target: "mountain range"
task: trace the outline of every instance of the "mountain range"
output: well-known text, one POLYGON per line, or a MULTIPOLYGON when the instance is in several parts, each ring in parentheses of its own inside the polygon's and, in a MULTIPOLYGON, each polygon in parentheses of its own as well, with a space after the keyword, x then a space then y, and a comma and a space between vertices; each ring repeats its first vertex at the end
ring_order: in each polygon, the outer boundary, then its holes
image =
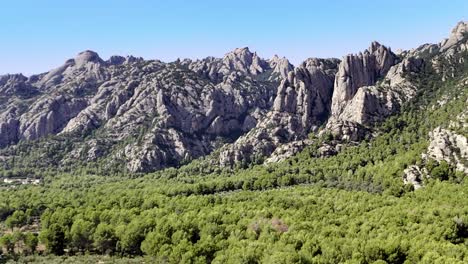
MULTIPOLYGON (((131 173, 146 173, 169 167, 178 167, 200 157, 210 164, 226 167, 245 167, 252 163, 257 164, 282 161, 317 141, 317 137, 326 136, 333 139, 320 145, 320 157, 336 155, 345 146, 358 144, 379 134, 375 126, 396 113, 421 94, 421 87, 413 77, 432 69, 443 81, 455 76, 460 65, 466 64, 468 47, 468 23, 460 22, 452 31, 448 38, 436 44, 425 44, 414 49, 396 52, 375 41, 362 53, 346 55, 342 58, 310 58, 295 67, 285 58, 263 59, 247 48, 237 48, 221 58, 208 57, 200 60, 177 60, 169 63, 141 58, 114 56, 104 61, 95 51, 84 51, 54 70, 28 77, 18 74, 0 75, 0 158, 6 171, 21 168, 57 168, 65 170, 81 164, 98 164, 103 171, 117 169, 131 173)), ((461 171, 468 172, 466 161, 468 147, 466 137, 449 128, 438 128, 431 133, 432 142, 427 154, 452 163, 461 171)), ((466 127, 466 110, 455 119, 455 126, 466 127)), ((411 168, 410 178, 414 181, 416 168, 411 168)))
POLYGON ((410 50, 397 51, 374 41, 362 52, 338 58, 309 58, 297 66, 277 56, 266 60, 247 48, 235 49, 221 58, 187 59, 168 62, 131 57, 112 56, 106 61, 93 51, 84 51, 54 70, 28 77, 18 74, 0 76, 0 263, 393 263, 468 263, 468 41, 468 22, 459 22, 447 38, 436 44, 425 44, 410 50))

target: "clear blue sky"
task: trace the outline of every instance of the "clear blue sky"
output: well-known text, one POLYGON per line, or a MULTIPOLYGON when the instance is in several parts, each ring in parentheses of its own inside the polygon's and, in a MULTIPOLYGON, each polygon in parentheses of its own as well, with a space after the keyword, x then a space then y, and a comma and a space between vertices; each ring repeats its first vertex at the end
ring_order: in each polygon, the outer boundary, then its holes
POLYGON ((245 0, 228 1, 216 0, 169 0, 165 1, 121 0, 41 0, 2 0, 0 4, 0 74, 21 72, 27 75, 47 71, 62 64, 68 58, 74 57, 78 52, 88 49, 97 51, 104 60, 113 54, 142 56, 146 59, 160 59, 164 61, 171 61, 177 58, 200 58, 212 55, 218 57, 237 47, 247 46, 267 59, 275 54, 288 57, 295 65, 309 57, 341 57, 346 54, 358 52, 368 47, 371 41, 376 40, 395 49, 408 49, 424 43, 435 43, 446 37, 458 21, 468 19, 468 0, 400 0, 396 1, 384 0, 322 1, 304 0, 263 1, 245 0))

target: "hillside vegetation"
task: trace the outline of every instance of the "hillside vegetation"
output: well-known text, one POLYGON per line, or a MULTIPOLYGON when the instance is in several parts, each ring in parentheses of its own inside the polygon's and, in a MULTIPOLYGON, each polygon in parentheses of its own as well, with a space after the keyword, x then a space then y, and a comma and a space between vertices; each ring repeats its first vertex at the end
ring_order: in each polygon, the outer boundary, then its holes
MULTIPOLYGON (((2 260, 47 263, 77 263, 87 261, 129 261, 133 260, 161 263, 431 263, 468 263, 468 185, 466 175, 447 163, 421 158, 429 146, 429 133, 436 127, 448 128, 466 108, 467 90, 466 64, 460 68, 456 77, 442 82, 432 71, 414 78, 420 87, 420 94, 402 108, 401 112, 376 125, 374 136, 357 144, 344 144, 343 149, 336 155, 325 157, 318 155, 318 149, 325 143, 332 144, 341 143, 330 134, 311 135, 314 143, 298 154, 282 162, 265 165, 250 164, 245 168, 224 168, 212 165, 209 158, 200 159, 177 169, 172 168, 145 175, 118 175, 102 176, 93 167, 81 167, 68 173, 55 171, 43 172, 44 180, 39 186, 2 187, 0 196, 1 242, 4 248, 2 260), (417 165, 426 169, 431 177, 424 179, 424 188, 415 191, 412 185, 403 185, 403 170, 411 165, 417 165), (37 256, 37 250, 50 256, 37 256), (64 255, 69 257, 53 257, 49 255, 64 255)), ((453 129, 467 137, 468 132, 464 126, 453 129)))

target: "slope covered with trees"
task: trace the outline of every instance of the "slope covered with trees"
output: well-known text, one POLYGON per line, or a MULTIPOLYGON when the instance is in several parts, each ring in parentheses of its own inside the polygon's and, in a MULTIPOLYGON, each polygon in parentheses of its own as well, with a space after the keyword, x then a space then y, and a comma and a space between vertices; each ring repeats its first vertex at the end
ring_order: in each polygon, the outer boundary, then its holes
MULTIPOLYGON (((79 262, 90 260, 124 261, 128 258, 151 262, 188 263, 332 263, 340 262, 361 263, 462 263, 468 262, 468 187, 466 175, 447 163, 421 158, 429 146, 429 132, 438 127, 448 127, 466 110, 467 94, 466 64, 462 64, 454 78, 442 82, 431 69, 413 79, 422 88, 419 95, 402 109, 400 113, 375 126, 376 135, 358 144, 348 144, 336 155, 324 157, 317 154, 323 143, 332 144, 340 143, 331 134, 311 135, 316 142, 297 155, 283 162, 264 165, 249 164, 246 168, 228 169, 210 165, 210 158, 195 161, 178 169, 171 168, 142 176, 115 175, 104 177, 91 168, 81 168, 69 173, 49 172, 40 186, 1 187, 0 216, 3 224, 1 241, 4 251, 3 259, 43 262, 79 262), (424 188, 414 191, 412 185, 404 185, 402 178, 404 169, 412 165, 417 165, 427 170, 432 177, 424 179, 424 188), (41 257, 32 255, 37 250, 50 255, 65 255, 70 257, 41 257), (82 256, 85 252, 96 256, 82 256), (114 257, 98 257, 109 254, 114 257)), ((455 132, 467 136, 466 127, 457 127, 455 132)))

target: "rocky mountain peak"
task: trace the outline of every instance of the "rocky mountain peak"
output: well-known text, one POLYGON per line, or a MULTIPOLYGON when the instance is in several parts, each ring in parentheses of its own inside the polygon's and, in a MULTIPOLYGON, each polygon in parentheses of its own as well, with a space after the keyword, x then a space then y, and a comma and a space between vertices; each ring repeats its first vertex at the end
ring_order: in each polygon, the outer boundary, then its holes
POLYGON ((294 66, 290 63, 288 59, 284 57, 280 58, 278 55, 274 55, 270 60, 268 60, 269 65, 273 70, 273 72, 279 74, 283 79, 287 78, 289 72, 293 70, 294 66))
POLYGON ((114 55, 115 56, 111 56, 107 62, 108 64, 113 65, 119 65, 123 64, 126 60, 126 58, 122 56, 114 55))
POLYGON ((462 21, 460 21, 452 30, 450 35, 448 39, 445 39, 441 44, 441 49, 439 50, 443 51, 447 50, 465 38, 468 34, 468 22, 462 21))
POLYGON ((296 113, 301 115, 303 126, 307 130, 311 124, 313 124, 327 115, 330 108, 331 99, 333 88, 333 82, 336 71, 338 61, 325 59, 318 59, 312 58, 307 60, 288 74, 281 83, 279 87, 273 108, 275 111, 282 112, 296 113))
POLYGON ((8 96, 14 95, 23 97, 27 97, 36 93, 38 91, 27 83, 28 78, 21 74, 9 74, 0 76, 0 95, 10 95, 8 96))
POLYGON ((381 50, 387 49, 387 47, 386 47, 378 42, 379 41, 373 41, 370 46, 367 50, 371 53, 375 53, 376 51, 381 50))
POLYGON ((253 54, 248 47, 242 47, 240 48, 236 48, 232 51, 227 54, 227 55, 232 54, 234 54, 238 56, 246 56, 246 55, 251 57, 253 54))
POLYGON ((378 79, 385 77, 390 68, 397 63, 398 57, 388 48, 377 42, 372 42, 369 48, 362 53, 349 55, 345 56, 341 62, 335 78, 330 120, 328 121, 327 128, 336 136, 345 138, 355 140, 362 136, 359 128, 363 123, 367 123, 386 115, 394 110, 394 98, 387 100, 381 98, 388 98, 383 94, 374 86, 378 79))
POLYGON ((388 48, 382 45, 377 42, 373 42, 369 48, 365 52, 356 55, 352 54, 344 57, 339 66, 338 72, 335 79, 335 89, 333 97, 333 103, 332 112, 337 112, 341 111, 344 102, 352 98, 360 87, 374 85, 379 77, 383 77, 390 68, 392 66, 396 63, 397 56, 388 48))
POLYGON ((0 86, 5 85, 9 82, 23 82, 27 80, 27 76, 26 78, 23 74, 8 74, 4 75, 0 75, 0 86))
POLYGON ((99 63, 103 63, 103 61, 96 52, 89 50, 85 50, 87 51, 80 52, 74 59, 76 66, 78 66, 79 67, 84 65, 89 62, 99 63))
POLYGON ((270 62, 276 61, 280 60, 280 57, 276 54, 274 55, 273 56, 270 60, 270 62))
POLYGON ((338 65, 340 64, 340 60, 335 58, 327 59, 313 58, 309 58, 303 62, 300 66, 302 68, 306 68, 308 71, 313 72, 318 70, 325 71, 325 72, 332 71, 336 73, 338 65))
POLYGON ((238 71, 255 75, 259 74, 265 71, 268 64, 262 59, 258 56, 256 52, 252 53, 247 46, 242 48, 238 48, 226 54, 223 59, 223 65, 224 63, 223 71, 227 73, 229 71, 238 71))
POLYGON ((386 74, 390 68, 392 66, 395 64, 397 57, 391 50, 390 48, 383 45, 375 41, 370 44, 371 45, 368 50, 371 54, 375 56, 376 62, 376 74, 379 78, 380 77, 386 74))
POLYGON ((99 56, 96 52, 88 50, 81 52, 74 58, 67 60, 65 64, 46 73, 38 82, 39 86, 42 86, 42 89, 48 89, 61 82, 63 83, 69 81, 74 82, 78 80, 83 83, 89 81, 103 80, 105 76, 102 76, 103 70, 101 69, 107 65, 99 56))
POLYGON ((468 31, 468 22, 462 21, 460 21, 452 31, 452 36, 454 36, 460 38, 464 37, 468 31))
POLYGON ((453 28, 449 37, 449 41, 451 39, 453 39, 458 41, 464 38, 468 33, 468 22, 463 21, 459 21, 456 26, 453 28))
POLYGON ((252 64, 254 53, 251 52, 248 47, 244 47, 242 48, 237 48, 232 51, 228 53, 223 57, 223 61, 224 61, 228 63, 236 62, 240 62, 244 64, 244 65, 248 65, 252 64))

